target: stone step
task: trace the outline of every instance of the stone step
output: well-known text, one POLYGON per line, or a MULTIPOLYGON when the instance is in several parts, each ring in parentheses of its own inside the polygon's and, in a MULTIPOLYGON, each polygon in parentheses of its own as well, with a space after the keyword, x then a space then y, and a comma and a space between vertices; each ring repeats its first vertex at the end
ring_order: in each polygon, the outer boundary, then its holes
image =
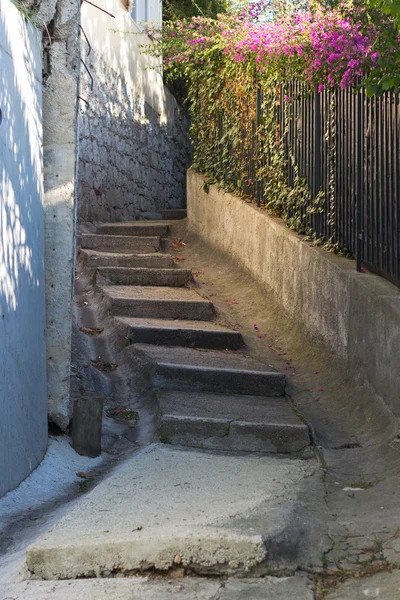
POLYGON ((189 269, 171 269, 141 268, 113 267, 99 267, 97 273, 97 283, 109 285, 128 285, 184 287, 188 285, 192 279, 192 271, 189 269))
POLYGON ((168 233, 168 225, 160 222, 153 223, 150 221, 135 221, 131 222, 122 222, 99 225, 96 229, 97 234, 109 235, 132 236, 152 236, 165 237, 168 233))
POLYGON ((240 333, 220 326, 212 322, 187 320, 145 319, 133 319, 129 317, 119 317, 118 320, 128 328, 127 336, 132 343, 138 343, 177 346, 191 346, 203 348, 224 349, 237 350, 243 346, 243 341, 240 333))
POLYGON ((288 402, 280 397, 276 398, 256 396, 213 394, 201 392, 193 393, 171 390, 158 390, 158 394, 161 413, 160 438, 176 445, 232 451, 284 453, 299 452, 310 444, 308 428, 294 413, 288 402))
POLYGON ((12 600, 89 600, 246 600, 313 600, 312 582, 302 577, 271 577, 238 579, 233 577, 223 582, 218 578, 186 577, 173 581, 167 578, 137 577, 131 578, 116 578, 84 579, 56 581, 47 581, 29 580, 9 585, 5 591, 5 599, 12 600))
POLYGON ((145 318, 178 319, 203 320, 208 321, 214 318, 213 306, 211 302, 198 295, 193 289, 150 286, 123 286, 102 286, 102 290, 111 301, 110 310, 114 316, 123 316, 145 318))
POLYGON ((239 394, 263 396, 283 396, 285 387, 285 375, 272 371, 264 365, 239 353, 209 351, 175 347, 157 346, 145 344, 136 344, 135 346, 147 354, 158 365, 154 382, 154 386, 159 388, 186 391, 197 391, 216 392, 226 394, 239 394))
MULTIPOLYGON (((166 444, 156 444, 138 452, 69 508, 66 514, 26 550, 26 566, 32 578, 49 580, 130 576, 136 572, 157 570, 166 572, 176 565, 177 554, 182 567, 193 573, 209 575, 249 574, 257 567, 265 575, 280 558, 285 567, 296 569, 296 565, 307 564, 309 548, 303 527, 297 526, 300 500, 304 495, 316 466, 307 461, 272 455, 244 455, 221 453, 214 454, 194 449, 182 449, 166 444)), ((183 593, 181 598, 192 598, 183 593)))
POLYGON ((150 253, 159 251, 160 245, 160 237, 140 237, 117 235, 108 235, 90 234, 86 233, 81 235, 81 248, 86 249, 95 250, 104 252, 119 253, 150 253))
POLYGON ((187 213, 186 209, 170 209, 162 211, 162 218, 166 220, 175 220, 182 219, 187 217, 187 213))
POLYGON ((85 258, 89 267, 99 267, 103 266, 112 267, 150 268, 173 268, 175 264, 171 256, 166 254, 157 253, 143 254, 127 254, 117 253, 99 252, 82 248, 81 253, 85 258))

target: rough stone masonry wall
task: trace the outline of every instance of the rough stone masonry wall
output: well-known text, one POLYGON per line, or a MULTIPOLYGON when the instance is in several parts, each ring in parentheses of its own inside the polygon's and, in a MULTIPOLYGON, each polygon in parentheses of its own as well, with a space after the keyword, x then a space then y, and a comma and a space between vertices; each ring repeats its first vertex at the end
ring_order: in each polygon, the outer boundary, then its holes
POLYGON ((82 70, 82 95, 89 100, 89 108, 82 102, 80 122, 79 199, 78 206, 78 221, 123 221, 141 218, 158 218, 163 209, 184 207, 186 200, 186 170, 190 161, 191 149, 187 134, 189 123, 185 114, 167 90, 168 118, 166 124, 161 123, 160 116, 135 89, 130 89, 127 83, 98 56, 93 56, 89 66, 95 82, 93 92, 88 89, 88 74, 82 70))

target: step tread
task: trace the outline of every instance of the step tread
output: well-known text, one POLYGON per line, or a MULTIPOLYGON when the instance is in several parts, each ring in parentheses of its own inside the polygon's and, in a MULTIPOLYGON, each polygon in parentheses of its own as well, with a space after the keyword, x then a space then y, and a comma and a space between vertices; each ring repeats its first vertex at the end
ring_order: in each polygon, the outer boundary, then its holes
POLYGON ((87 262, 89 267, 127 267, 131 268, 135 267, 144 268, 162 268, 169 269, 175 267, 176 269, 176 265, 170 255, 159 253, 149 253, 145 254, 122 252, 104 252, 81 248, 80 253, 87 262))
POLYGON ((173 261, 171 255, 159 253, 158 252, 154 253, 131 253, 127 252, 115 253, 104 251, 95 250, 87 249, 81 249, 81 252, 85 254, 90 257, 109 258, 115 258, 116 256, 120 256, 124 258, 148 259, 155 258, 159 259, 164 257, 166 261, 173 261))
POLYGON ((172 390, 158 390, 158 394, 162 415, 167 416, 212 420, 219 419, 227 422, 240 421, 261 425, 269 424, 295 426, 307 429, 307 427, 296 415, 285 398, 279 397, 248 396, 244 395, 222 394, 202 392, 184 392, 172 390))
POLYGON ((102 252, 123 253, 134 253, 139 254, 143 252, 157 252, 160 248, 160 236, 138 236, 116 235, 112 235, 88 233, 81 234, 81 247, 85 249, 97 250, 102 252))
MULTIPOLYGON (((111 241, 119 240, 122 242, 126 242, 129 236, 123 235, 105 234, 99 233, 82 233, 82 239, 86 239, 113 240, 111 241)), ((140 240, 154 241, 156 240, 158 241, 160 236, 151 235, 153 236, 132 236, 132 243, 138 240, 135 238, 140 238, 140 240)))
POLYGON ((159 286, 135 286, 113 285, 111 286, 101 286, 102 290, 110 297, 114 299, 150 300, 161 301, 171 301, 196 302, 210 305, 210 301, 203 298, 192 288, 178 288, 159 286))
POLYGON ((237 351, 232 352, 216 351, 212 350, 208 351, 188 348, 161 346, 157 346, 146 344, 135 344, 135 346, 143 351, 159 364, 174 365, 182 367, 191 367, 203 369, 222 369, 230 371, 249 371, 261 373, 266 373, 284 376, 278 373, 271 367, 267 366, 260 362, 248 357, 237 351))
POLYGON ((161 274, 167 273, 170 274, 174 274, 174 273, 191 275, 192 273, 191 269, 178 268, 146 267, 142 267, 108 266, 99 266, 98 270, 106 273, 109 272, 122 272, 143 273, 148 272, 155 273, 159 272, 161 274))
POLYGON ((96 229, 96 233, 102 235, 106 234, 111 235, 136 236, 143 237, 143 233, 147 233, 158 236, 166 236, 168 232, 168 223, 160 221, 154 222, 139 222, 135 221, 133 222, 122 222, 98 225, 96 229))
POLYGON ((117 317, 118 321, 131 328, 153 328, 171 330, 181 329, 184 330, 191 330, 212 332, 214 331, 219 333, 222 332, 237 334, 239 333, 232 328, 225 327, 214 322, 201 321, 195 320, 168 319, 123 317, 117 317))

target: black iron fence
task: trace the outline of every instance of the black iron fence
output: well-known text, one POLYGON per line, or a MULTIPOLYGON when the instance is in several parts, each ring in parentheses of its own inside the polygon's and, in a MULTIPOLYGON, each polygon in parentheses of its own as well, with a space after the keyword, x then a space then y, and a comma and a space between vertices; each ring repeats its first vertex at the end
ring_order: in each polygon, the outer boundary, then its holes
MULTIPOLYGON (((350 89, 306 93, 303 85, 294 82, 276 92, 275 114, 276 124, 276 138, 284 157, 286 183, 291 187, 301 178, 307 183, 311 204, 302 208, 309 223, 309 228, 317 238, 326 240, 334 247, 344 250, 356 258, 358 271, 365 265, 400 286, 400 95, 389 91, 380 97, 368 98, 363 90, 355 92, 350 89), (317 195, 321 203, 318 210, 309 210, 317 195)), ((263 141, 260 137, 265 111, 262 92, 258 91, 254 107, 253 101, 244 109, 249 116, 240 157, 242 169, 230 168, 225 174, 225 180, 235 185, 235 178, 242 177, 241 188, 260 204, 264 203, 269 168, 263 169, 263 162, 268 162, 268 152, 259 152, 263 141)), ((227 169, 227 161, 221 156, 232 153, 224 127, 225 119, 221 116, 218 126, 220 143, 216 145, 216 160, 227 169)))

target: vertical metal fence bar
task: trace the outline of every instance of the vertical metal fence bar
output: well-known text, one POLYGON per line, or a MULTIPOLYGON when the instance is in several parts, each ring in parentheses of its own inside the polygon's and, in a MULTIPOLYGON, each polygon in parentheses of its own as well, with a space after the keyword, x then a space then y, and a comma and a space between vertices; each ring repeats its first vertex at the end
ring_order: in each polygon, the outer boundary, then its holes
POLYGON ((387 218, 388 230, 387 234, 388 246, 388 270, 391 276, 393 275, 394 269, 394 262, 393 264, 394 254, 393 215, 394 209, 394 200, 392 192, 392 180, 391 176, 392 170, 391 162, 392 160, 392 140, 390 124, 391 122, 391 93, 387 91, 386 98, 386 117, 385 122, 387 146, 386 167, 387 206, 387 218))
POLYGON ((350 111, 350 124, 351 136, 349 153, 350 165, 350 211, 349 234, 349 246, 352 252, 356 255, 357 249, 357 234, 358 230, 357 223, 357 166, 357 154, 358 150, 356 136, 357 138, 357 121, 358 117, 356 113, 356 97, 353 91, 349 89, 350 111))
MULTIPOLYGON (((321 189, 321 117, 320 94, 317 90, 314 93, 313 103, 314 107, 314 171, 313 200, 317 196, 321 189)), ((317 212, 314 216, 314 229, 317 239, 321 237, 321 215, 317 212)))
POLYGON ((363 150, 364 144, 364 140, 363 135, 364 131, 363 92, 359 91, 357 95, 356 104, 355 102, 357 119, 356 122, 356 161, 355 165, 356 171, 356 187, 357 191, 356 204, 356 265, 357 271, 361 271, 363 256, 363 252, 364 246, 363 241, 363 208, 364 196, 363 192, 364 154, 363 150))
POLYGON ((392 122, 393 138, 393 195, 395 207, 394 212, 395 215, 394 224, 396 234, 395 255, 395 268, 394 275, 397 281, 400 281, 400 184, 399 180, 400 176, 400 130, 400 98, 397 93, 394 97, 394 117, 392 122))
POLYGON ((378 107, 378 136, 379 141, 377 149, 378 163, 378 195, 377 199, 379 207, 376 233, 379 253, 378 258, 378 263, 379 269, 384 269, 385 251, 385 240, 383 235, 385 218, 384 211, 383 182, 383 175, 382 171, 383 165, 383 155, 384 151, 383 146, 383 130, 382 101, 380 100, 377 105, 378 107))
POLYGON ((372 100, 373 116, 373 132, 371 148, 372 154, 372 170, 373 174, 372 197, 372 206, 373 208, 371 216, 371 230, 372 252, 373 259, 371 264, 378 265, 378 259, 379 253, 376 236, 378 213, 378 203, 377 201, 378 191, 378 123, 377 106, 378 102, 376 96, 372 100))
POLYGON ((365 246, 364 257, 367 263, 371 261, 372 248, 371 247, 371 201, 372 179, 371 156, 371 139, 372 135, 371 126, 372 128, 371 119, 371 103, 370 99, 366 97, 365 100, 365 119, 364 123, 365 137, 365 153, 364 157, 365 167, 365 210, 364 233, 365 246))
POLYGON ((339 89, 336 93, 336 121, 337 125, 336 130, 336 154, 335 177, 335 234, 334 243, 339 244, 340 242, 340 235, 341 230, 340 226, 341 204, 341 188, 342 184, 341 169, 341 163, 342 155, 340 142, 342 122, 341 115, 341 92, 339 89))
POLYGON ((388 197, 387 174, 387 157, 388 153, 387 138, 387 94, 385 93, 382 97, 381 101, 382 113, 382 167, 381 171, 382 185, 382 195, 381 199, 382 203, 382 239, 384 252, 383 257, 382 268, 386 271, 390 272, 389 246, 390 242, 389 238, 388 197))
POLYGON ((259 164, 259 160, 262 153, 261 150, 261 146, 262 142, 259 133, 259 128, 261 124, 261 108, 262 104, 261 97, 261 91, 258 87, 256 94, 256 129, 257 145, 256 143, 257 151, 257 161, 255 164, 256 190, 256 196, 257 206, 260 207, 261 201, 262 192, 261 181, 258 174, 258 170, 260 169, 261 165, 259 164))

